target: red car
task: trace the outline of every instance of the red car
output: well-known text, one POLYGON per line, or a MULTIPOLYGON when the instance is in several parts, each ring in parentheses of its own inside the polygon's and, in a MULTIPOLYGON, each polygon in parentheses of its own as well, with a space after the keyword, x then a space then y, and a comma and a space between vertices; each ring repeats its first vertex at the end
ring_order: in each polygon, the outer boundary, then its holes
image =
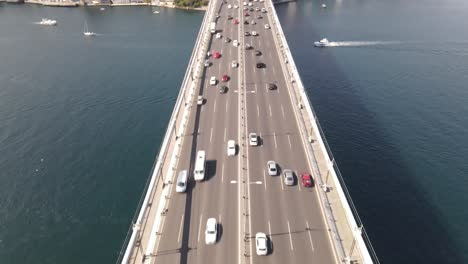
POLYGON ((222 79, 223 82, 227 82, 228 81, 228 77, 227 74, 223 74, 222 79))
POLYGON ((249 13, 248 14, 246 11, 245 16, 250 16, 249 13))
POLYGON ((302 173, 301 175, 302 183, 304 187, 311 187, 313 186, 313 182, 310 174, 306 173, 302 173))
POLYGON ((221 58, 219 57, 221 56, 219 52, 215 52, 213 56, 215 59, 221 58))
POLYGON ((238 19, 234 19, 233 23, 235 24, 239 24, 239 23, 238 19))

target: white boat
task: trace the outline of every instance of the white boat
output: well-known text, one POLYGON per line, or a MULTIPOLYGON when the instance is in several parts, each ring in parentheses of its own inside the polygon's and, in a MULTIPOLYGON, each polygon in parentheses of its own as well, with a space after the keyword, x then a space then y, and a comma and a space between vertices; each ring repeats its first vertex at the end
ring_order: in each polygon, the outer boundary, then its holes
POLYGON ((45 18, 41 18, 43 19, 39 22, 38 23, 38 24, 43 25, 51 26, 55 26, 57 25, 57 21, 55 20, 47 19, 45 18))
POLYGON ((105 11, 106 9, 103 7, 100 8, 101 11, 105 11))
POLYGON ((323 3, 321 6, 322 8, 326 8, 327 7, 326 4, 323 3))
POLYGON ((330 46, 330 42, 325 38, 324 38, 319 41, 314 42, 314 46, 319 47, 325 47, 330 46))
POLYGON ((96 36, 96 33, 92 32, 88 30, 87 22, 85 20, 85 24, 83 34, 85 36, 96 36))
POLYGON ((156 14, 159 14, 160 12, 157 10, 152 13, 156 14))

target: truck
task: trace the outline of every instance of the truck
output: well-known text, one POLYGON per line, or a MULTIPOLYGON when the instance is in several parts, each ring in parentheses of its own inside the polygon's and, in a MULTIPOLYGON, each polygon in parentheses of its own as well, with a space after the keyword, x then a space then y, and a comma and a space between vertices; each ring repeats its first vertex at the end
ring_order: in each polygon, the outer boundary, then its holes
POLYGON ((194 177, 195 181, 203 181, 205 177, 205 151, 201 150, 199 151, 198 151, 196 159, 194 173, 194 177))
POLYGON ((211 22, 210 27, 210 31, 212 34, 216 33, 216 22, 211 22))

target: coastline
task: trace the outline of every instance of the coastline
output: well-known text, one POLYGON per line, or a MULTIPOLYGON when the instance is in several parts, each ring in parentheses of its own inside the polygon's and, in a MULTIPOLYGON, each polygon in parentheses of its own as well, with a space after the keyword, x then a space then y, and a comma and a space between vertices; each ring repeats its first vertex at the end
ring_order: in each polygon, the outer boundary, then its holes
MULTIPOLYGON (((133 6, 150 6, 168 8, 173 8, 178 9, 189 10, 206 11, 208 6, 197 7, 199 8, 189 7, 182 7, 174 5, 173 2, 160 2, 159 4, 153 3, 142 3, 108 4, 100 4, 102 3, 93 4, 95 3, 87 4, 82 1, 78 2, 70 1, 64 1, 60 2, 56 1, 32 0, 25 0, 24 3, 27 4, 34 4, 46 6, 57 7, 68 7, 89 6, 110 7, 133 6)), ((0 2, 2 1, 4 0, 0 0, 0 2)))

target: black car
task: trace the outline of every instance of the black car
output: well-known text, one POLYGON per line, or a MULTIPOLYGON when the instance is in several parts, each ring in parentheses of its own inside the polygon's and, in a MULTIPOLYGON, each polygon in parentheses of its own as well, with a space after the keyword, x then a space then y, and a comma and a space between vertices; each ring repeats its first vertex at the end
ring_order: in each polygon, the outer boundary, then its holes
POLYGON ((226 93, 228 89, 228 87, 226 86, 220 86, 219 91, 221 93, 226 93))
POLYGON ((272 83, 269 83, 267 84, 268 90, 276 90, 277 88, 276 84, 272 83))
POLYGON ((234 18, 230 15, 228 15, 227 19, 228 17, 228 20, 230 20, 234 18))
POLYGON ((226 37, 225 39, 225 43, 228 43, 232 40, 230 38, 226 37))
POLYGON ((250 36, 250 34, 247 30, 245 33, 245 36, 250 36))
POLYGON ((247 43, 245 47, 246 50, 249 50, 254 48, 249 44, 247 43))
POLYGON ((244 22, 245 25, 249 24, 249 23, 246 19, 244 22))
POLYGON ((263 16, 259 15, 258 14, 257 19, 262 19, 262 17, 263 16))
POLYGON ((256 63, 256 68, 265 68, 266 65, 263 63, 260 62, 256 63))
POLYGON ((262 55, 261 51, 257 50, 255 52, 256 57, 257 56, 258 56, 262 55))

